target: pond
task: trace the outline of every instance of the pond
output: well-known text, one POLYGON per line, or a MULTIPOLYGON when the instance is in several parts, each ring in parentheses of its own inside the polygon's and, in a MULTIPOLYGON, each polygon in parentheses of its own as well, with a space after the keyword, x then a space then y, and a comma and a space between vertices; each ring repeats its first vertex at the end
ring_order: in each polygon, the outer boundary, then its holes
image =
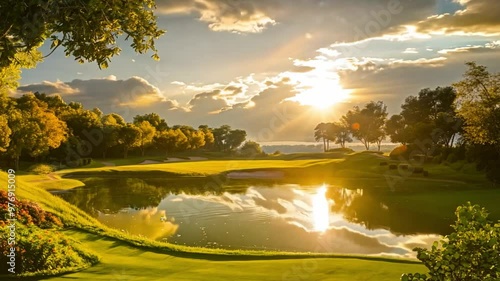
POLYGON ((388 255, 414 257, 413 247, 427 247, 442 234, 449 232, 450 219, 433 218, 407 208, 404 203, 391 200, 385 191, 365 189, 351 189, 326 184, 308 185, 237 180, 227 181, 222 185, 209 178, 150 179, 130 178, 108 178, 81 179, 86 186, 56 194, 90 214, 106 225, 131 234, 143 236, 156 240, 182 245, 230 249, 274 250, 281 251, 388 255))

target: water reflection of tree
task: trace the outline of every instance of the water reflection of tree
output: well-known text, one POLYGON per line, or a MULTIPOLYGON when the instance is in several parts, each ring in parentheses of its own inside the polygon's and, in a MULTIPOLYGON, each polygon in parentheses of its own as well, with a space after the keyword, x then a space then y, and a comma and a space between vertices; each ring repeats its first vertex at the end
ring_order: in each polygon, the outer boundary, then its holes
POLYGON ((399 193, 382 190, 372 189, 361 189, 353 190, 335 187, 330 187, 327 193, 327 197, 336 203, 332 205, 332 211, 343 214, 344 218, 351 222, 360 224, 364 226, 368 229, 387 229, 394 233, 404 234, 431 233, 446 234, 450 232, 449 222, 441 217, 433 217, 426 214, 420 210, 415 210, 405 205, 405 202, 398 197, 399 193))
MULTIPOLYGON (((94 216, 98 216, 98 212, 112 213, 116 213, 125 208, 132 208, 138 210, 158 206, 162 199, 171 194, 186 194, 191 195, 208 194, 219 195, 227 191, 223 184, 210 178, 155 178, 151 179, 129 178, 90 178, 81 180, 85 183, 85 187, 76 188, 67 193, 60 194, 65 200, 87 212, 94 216)), ((240 186, 239 188, 232 188, 230 193, 238 193, 243 192, 247 189, 240 186)))

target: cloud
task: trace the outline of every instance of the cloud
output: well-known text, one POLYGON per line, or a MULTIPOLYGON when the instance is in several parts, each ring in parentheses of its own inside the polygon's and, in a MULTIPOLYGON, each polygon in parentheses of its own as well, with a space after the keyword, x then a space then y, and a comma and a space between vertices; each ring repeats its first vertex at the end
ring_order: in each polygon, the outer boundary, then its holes
POLYGON ((438 15, 431 16, 417 24, 418 32, 429 33, 462 34, 464 34, 500 35, 500 6, 497 0, 455 0, 463 6, 463 9, 451 14, 447 13, 438 15))
POLYGON ((273 26, 283 25, 294 25, 301 36, 307 39, 329 38, 338 41, 356 41, 380 35, 392 27, 424 19, 434 10, 436 0, 422 0, 418 1, 406 0, 360 0, 356 1, 340 0, 318 0, 302 1, 276 0, 257 1, 245 0, 157 0, 158 14, 196 14, 200 21, 208 23, 210 29, 214 31, 225 31, 243 33, 260 33, 273 26))
POLYGON ((175 102, 165 98, 159 89, 143 78, 135 76, 125 80, 118 80, 116 76, 112 75, 105 78, 85 80, 76 79, 70 82, 53 82, 45 81, 41 83, 25 85, 18 88, 18 93, 34 92, 36 91, 45 93, 49 95, 58 94, 68 102, 73 101, 82 103, 88 108, 98 107, 104 112, 116 112, 122 114, 128 120, 130 113, 148 109, 153 107, 165 110, 171 109, 177 106, 175 102))
POLYGON ((223 31, 247 33, 257 33, 261 32, 269 26, 276 24, 275 20, 266 15, 258 6, 255 1, 210 0, 180 0, 168 1, 165 0, 161 1, 156 1, 159 13, 167 14, 188 13, 195 13, 199 15, 199 20, 209 24, 209 28, 215 31, 223 31))
POLYGON ((419 53, 417 49, 415 48, 407 48, 401 53, 408 54, 415 54, 419 53))

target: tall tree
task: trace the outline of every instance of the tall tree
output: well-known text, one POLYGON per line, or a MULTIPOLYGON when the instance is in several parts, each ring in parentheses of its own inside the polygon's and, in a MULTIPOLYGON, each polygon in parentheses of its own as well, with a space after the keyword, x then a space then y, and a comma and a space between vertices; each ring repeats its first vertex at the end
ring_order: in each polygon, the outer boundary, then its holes
POLYGON ((246 139, 247 134, 245 130, 237 129, 233 130, 231 130, 227 136, 227 141, 226 139, 227 146, 228 151, 233 151, 237 149, 246 139))
POLYGON ((141 130, 136 126, 132 124, 128 124, 122 127, 121 127, 118 134, 119 138, 119 143, 123 146, 124 158, 128 158, 128 153, 130 149, 131 148, 140 146, 141 136, 141 130))
POLYGON ((202 147, 210 149, 213 147, 214 143, 214 135, 211 128, 208 127, 208 125, 201 125, 198 127, 199 131, 203 132, 204 136, 205 145, 202 147))
POLYGON ((0 138, 0 152, 5 152, 10 142, 10 136, 12 132, 8 125, 8 120, 6 115, 0 115, 0 133, 1 131, 0 138))
POLYGON ((485 144, 494 145, 500 156, 500 73, 489 73, 485 66, 478 65, 474 62, 467 62, 468 69, 464 75, 463 80, 454 84, 457 94, 457 98, 455 102, 458 114, 465 122, 464 133, 467 140, 474 144, 485 144))
POLYGON ((140 115, 136 115, 133 119, 134 124, 138 124, 144 121, 146 121, 150 123, 156 130, 157 131, 162 131, 168 129, 168 126, 165 120, 160 117, 157 113, 150 113, 148 114, 140 115))
POLYGON ((157 146, 161 149, 165 151, 166 157, 168 157, 168 154, 184 147, 186 147, 188 140, 184 133, 179 129, 169 129, 160 132, 155 138, 155 142, 157 146))
POLYGON ((371 143, 380 143, 379 141, 383 134, 383 129, 387 115, 387 107, 382 101, 367 103, 363 109, 356 106, 353 110, 349 110, 346 115, 342 117, 343 122, 349 125, 352 135, 361 141, 361 142, 368 151, 371 143))
POLYGON ((332 141, 344 148, 346 147, 346 142, 352 142, 351 133, 349 127, 349 125, 344 122, 340 121, 342 122, 338 122, 328 123, 327 132, 327 138, 332 141))
POLYGON ((124 33, 132 42, 131 46, 137 53, 144 53, 151 49, 154 53, 153 58, 158 58, 154 44, 155 39, 159 38, 164 32, 158 29, 153 11, 156 3, 152 0, 136 1, 90 1, 68 0, 64 1, 52 0, 36 0, 32 1, 22 0, 4 0, 0 6, 0 13, 2 17, 0 24, 0 69, 8 66, 17 63, 16 56, 20 53, 32 54, 48 39, 52 42, 50 48, 52 53, 56 48, 63 46, 66 55, 73 56, 78 62, 95 61, 101 67, 107 67, 109 59, 121 51, 117 44, 117 38, 124 33))
POLYGON ((121 123, 123 119, 120 115, 114 114, 104 115, 101 119, 102 125, 103 141, 101 145, 102 157, 105 158, 107 153, 108 149, 113 147, 119 144, 119 134, 120 130, 124 125, 121 123), (120 118, 118 121, 115 116, 119 116, 120 118))
POLYGON ((140 142, 139 146, 141 150, 141 156, 144 156, 146 147, 152 144, 156 131, 155 127, 154 127, 147 121, 143 121, 136 125, 137 126, 141 132, 140 137, 140 142))
POLYGON ((319 123, 315 128, 314 137, 316 141, 318 141, 322 140, 323 142, 323 147, 325 153, 328 149, 327 147, 328 135, 328 124, 326 123, 319 123))
POLYGON ((212 130, 214 138, 214 142, 215 148, 219 151, 227 151, 228 148, 227 143, 227 137, 231 130, 231 127, 228 125, 222 125, 221 127, 217 128, 216 128, 212 130))
POLYGON ((38 100, 32 95, 26 95, 17 100, 17 107, 9 109, 9 127, 12 131, 11 136, 11 141, 7 151, 15 160, 16 169, 19 169, 19 158, 24 151, 33 157, 39 156, 49 151, 49 149, 59 147, 67 138, 67 129, 66 124, 55 116, 52 112, 48 110, 45 103, 38 100))

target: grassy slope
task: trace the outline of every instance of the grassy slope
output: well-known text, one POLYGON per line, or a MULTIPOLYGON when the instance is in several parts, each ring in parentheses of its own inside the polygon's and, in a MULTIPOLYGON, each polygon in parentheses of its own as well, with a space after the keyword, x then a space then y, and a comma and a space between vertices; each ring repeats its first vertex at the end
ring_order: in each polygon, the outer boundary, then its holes
POLYGON ((269 260, 265 259, 245 260, 226 260, 196 259, 179 257, 138 250, 119 241, 108 239, 104 239, 98 236, 79 232, 72 232, 71 236, 80 240, 84 245, 100 254, 102 258, 102 263, 88 270, 56 278, 52 280, 229 280, 339 280, 371 280, 382 281, 397 280, 402 272, 412 272, 423 271, 424 267, 420 264, 389 262, 352 258, 322 258, 269 260))

